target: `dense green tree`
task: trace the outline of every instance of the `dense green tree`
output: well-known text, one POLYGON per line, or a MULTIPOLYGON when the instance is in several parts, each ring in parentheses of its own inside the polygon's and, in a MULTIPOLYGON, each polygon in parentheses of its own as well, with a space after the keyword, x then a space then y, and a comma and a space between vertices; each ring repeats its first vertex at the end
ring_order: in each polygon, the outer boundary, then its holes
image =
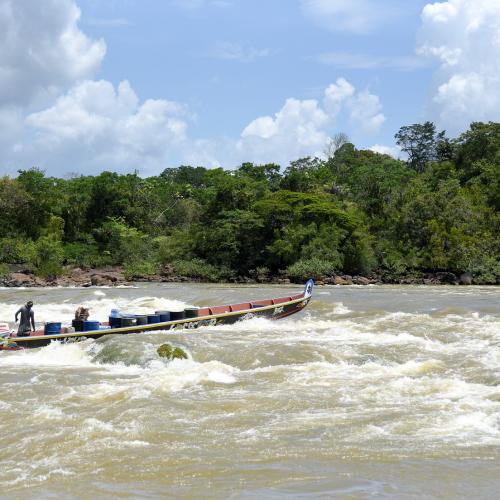
POLYGON ((214 169, 186 166, 164 170, 160 175, 144 178, 137 175, 104 172, 97 176, 75 176, 65 179, 49 177, 38 169, 21 170, 16 178, 0 177, 0 264, 2 274, 13 264, 21 264, 42 276, 53 277, 64 272, 64 264, 91 267, 113 264, 123 265, 129 278, 156 272, 172 272, 203 280, 229 279, 238 276, 251 276, 260 279, 281 274, 300 280, 309 275, 319 278, 334 273, 370 273, 373 269, 389 279, 435 271, 471 272, 477 282, 496 283, 500 277, 500 123, 475 123, 456 139, 448 139, 429 122, 401 128, 397 135, 398 141, 409 157, 407 162, 366 150, 359 150, 344 137, 333 147, 327 159, 302 158, 292 162, 283 172, 278 165, 245 163, 235 170, 214 169))
POLYGON ((34 239, 39 236, 42 229, 48 222, 52 214, 60 215, 61 211, 62 201, 60 194, 64 183, 61 179, 46 177, 43 171, 37 168, 33 168, 28 170, 20 170, 16 182, 28 195, 27 201, 28 201, 31 223, 24 228, 26 234, 34 239))
POLYGON ((8 235, 15 237, 20 237, 26 235, 32 236, 35 230, 30 227, 33 221, 31 209, 33 204, 33 200, 30 194, 16 180, 5 177, 0 178, 0 234, 3 238, 8 235))
POLYGON ((447 159, 452 152, 451 143, 446 139, 444 131, 437 133, 436 128, 434 123, 428 121, 422 124, 415 124, 408 126, 403 126, 395 135, 396 143, 408 156, 408 163, 409 167, 418 172, 422 172, 429 161, 440 159, 447 159))
POLYGON ((280 188, 292 191, 306 192, 313 191, 318 182, 317 182, 322 170, 324 163, 318 158, 307 157, 291 162, 284 172, 280 188))
POLYGON ((279 189, 279 185, 281 181, 280 170, 280 166, 276 164, 272 164, 256 165, 252 163, 243 163, 238 170, 239 175, 247 176, 255 181, 263 184, 263 187, 268 189, 271 191, 275 191, 279 189))

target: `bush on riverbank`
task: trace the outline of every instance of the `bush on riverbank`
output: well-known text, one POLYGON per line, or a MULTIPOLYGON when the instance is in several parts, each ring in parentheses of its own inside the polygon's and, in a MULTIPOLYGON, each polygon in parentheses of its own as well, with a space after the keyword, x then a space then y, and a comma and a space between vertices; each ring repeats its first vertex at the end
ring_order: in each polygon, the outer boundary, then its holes
POLYGON ((296 262, 285 270, 283 275, 292 280, 302 282, 310 278, 317 280, 324 280, 326 277, 335 276, 337 269, 337 265, 333 262, 322 260, 318 258, 312 258, 310 259, 302 259, 296 262))

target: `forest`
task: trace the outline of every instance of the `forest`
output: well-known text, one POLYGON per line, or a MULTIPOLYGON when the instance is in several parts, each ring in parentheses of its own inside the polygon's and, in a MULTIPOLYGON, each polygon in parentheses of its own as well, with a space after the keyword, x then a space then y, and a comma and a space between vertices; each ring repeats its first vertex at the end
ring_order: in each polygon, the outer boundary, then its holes
POLYGON ((261 282, 281 276, 295 281, 346 274, 366 276, 375 273, 390 283, 405 277, 418 277, 431 272, 470 273, 475 283, 492 284, 500 282, 500 123, 472 123, 469 129, 455 138, 449 138, 430 122, 402 127, 395 136, 403 159, 356 148, 343 133, 330 139, 323 158, 302 158, 285 165, 244 163, 234 170, 193 166, 166 167, 160 175, 144 178, 135 173, 121 174, 105 171, 98 175, 72 175, 65 178, 50 177, 36 167, 18 171, 17 177, 0 177, 0 275, 8 273, 17 264, 45 279, 62 275, 71 267, 94 268, 120 264, 129 280, 164 272, 208 282, 229 281, 244 276, 261 282))

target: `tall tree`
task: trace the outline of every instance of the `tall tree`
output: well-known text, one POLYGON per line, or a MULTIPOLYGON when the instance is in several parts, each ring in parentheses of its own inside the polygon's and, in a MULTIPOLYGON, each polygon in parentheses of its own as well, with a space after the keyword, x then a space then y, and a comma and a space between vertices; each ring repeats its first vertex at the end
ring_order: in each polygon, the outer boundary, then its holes
MULTIPOLYGON (((437 159, 438 145, 446 143, 445 132, 436 133, 436 128, 434 123, 428 121, 423 124, 416 124, 401 127, 395 135, 396 142, 403 152, 408 153, 408 165, 418 172, 422 172, 428 162, 437 159)), ((439 150, 444 149, 440 147, 439 150)))

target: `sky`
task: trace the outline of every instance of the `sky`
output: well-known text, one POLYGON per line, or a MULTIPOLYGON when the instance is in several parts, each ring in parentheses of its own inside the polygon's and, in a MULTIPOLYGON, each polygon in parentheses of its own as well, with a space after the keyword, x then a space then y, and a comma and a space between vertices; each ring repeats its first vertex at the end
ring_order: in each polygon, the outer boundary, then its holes
POLYGON ((415 0, 0 0, 0 174, 14 175, 18 169, 38 167, 53 175, 95 174, 105 170, 153 175, 180 165, 235 168, 243 162, 287 164, 300 157, 322 155, 329 137, 343 131, 357 147, 400 156, 393 137, 401 126, 430 120, 453 137, 466 130, 471 121, 500 121, 500 0, 452 0, 433 2, 415 0))

